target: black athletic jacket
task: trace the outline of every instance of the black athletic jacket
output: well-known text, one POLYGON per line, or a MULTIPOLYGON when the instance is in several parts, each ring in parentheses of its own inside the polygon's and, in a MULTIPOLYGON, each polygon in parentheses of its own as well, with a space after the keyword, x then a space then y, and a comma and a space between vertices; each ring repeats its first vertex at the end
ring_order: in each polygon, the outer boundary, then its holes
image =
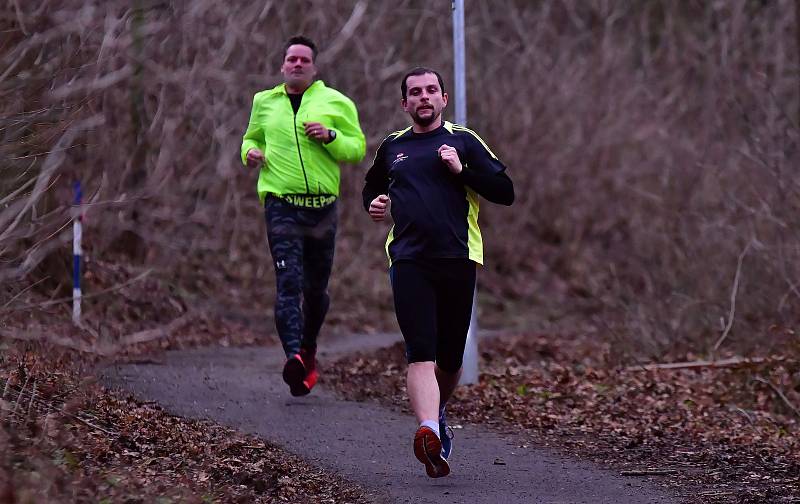
POLYGON ((513 183, 505 172, 505 167, 476 133, 464 127, 445 121, 440 128, 426 133, 414 133, 410 127, 390 134, 379 147, 372 166, 367 173, 365 186, 362 193, 364 208, 368 210, 371 201, 380 194, 388 194, 391 200, 391 213, 394 223, 385 246, 390 262, 405 259, 428 258, 467 258, 483 264, 482 238, 477 222, 479 207, 477 194, 494 203, 512 205, 514 198, 513 183), (456 148, 463 167, 461 174, 452 174, 438 155, 438 148, 444 144, 456 148))

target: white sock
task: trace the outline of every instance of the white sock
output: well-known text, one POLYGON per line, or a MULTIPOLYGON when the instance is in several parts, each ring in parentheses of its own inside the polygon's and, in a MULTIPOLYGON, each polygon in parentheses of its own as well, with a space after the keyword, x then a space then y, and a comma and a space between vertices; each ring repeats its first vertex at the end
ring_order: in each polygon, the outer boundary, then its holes
POLYGON ((436 432, 437 438, 439 435, 439 425, 438 420, 425 420, 420 423, 420 427, 424 426, 430 428, 435 434, 436 432))

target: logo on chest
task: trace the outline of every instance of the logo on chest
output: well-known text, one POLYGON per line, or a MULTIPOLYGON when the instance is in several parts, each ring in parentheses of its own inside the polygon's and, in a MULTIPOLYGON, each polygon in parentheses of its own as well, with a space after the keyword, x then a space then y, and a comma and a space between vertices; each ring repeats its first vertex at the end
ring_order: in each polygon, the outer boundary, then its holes
POLYGON ((395 159, 391 162, 393 166, 399 163, 408 159, 408 156, 401 152, 397 154, 395 159))

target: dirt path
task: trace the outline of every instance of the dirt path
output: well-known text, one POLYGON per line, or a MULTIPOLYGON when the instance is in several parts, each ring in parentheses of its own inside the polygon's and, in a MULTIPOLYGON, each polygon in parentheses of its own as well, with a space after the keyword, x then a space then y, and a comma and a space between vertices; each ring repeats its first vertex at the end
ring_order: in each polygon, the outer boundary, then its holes
MULTIPOLYGON (((210 348, 170 352, 157 362, 116 365, 104 371, 106 384, 133 392, 139 399, 155 401, 171 413, 192 418, 204 418, 261 436, 312 462, 333 470, 369 489, 377 502, 412 502, 509 504, 514 503, 663 503, 680 502, 677 497, 643 479, 623 478, 587 463, 563 459, 536 447, 522 448, 523 440, 500 436, 477 426, 466 425, 456 431, 451 477, 438 480, 429 480, 411 452, 410 441, 415 425, 413 418, 373 404, 337 400, 331 392, 319 386, 306 398, 291 398, 281 378, 282 353, 278 347, 265 348, 210 348)), ((338 353, 391 344, 398 338, 393 335, 350 336, 337 342, 338 353)), ((322 353, 320 358, 329 363, 335 355, 322 353)))

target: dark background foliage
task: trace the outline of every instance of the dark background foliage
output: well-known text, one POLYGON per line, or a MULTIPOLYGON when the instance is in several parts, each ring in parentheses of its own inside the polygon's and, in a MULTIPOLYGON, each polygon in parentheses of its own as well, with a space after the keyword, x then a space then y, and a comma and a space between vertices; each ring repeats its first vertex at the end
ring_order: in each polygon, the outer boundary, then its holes
MULTIPOLYGON (((669 1, 485 1, 467 0, 468 122, 507 164, 519 198, 511 209, 484 205, 480 214, 488 262, 480 275, 479 298, 483 325, 514 327, 579 321, 628 353, 659 358, 665 351, 776 350, 793 341, 798 305, 798 176, 796 170, 799 111, 797 6, 789 0, 669 1)), ((330 328, 373 330, 394 327, 382 246, 387 229, 371 224, 359 206, 363 175, 382 136, 408 122, 399 106, 399 79, 408 68, 421 63, 441 70, 448 86, 452 84, 451 3, 336 1, 265 2, 40 0, 6 3, 0 10, 0 286, 0 306, 7 313, 43 299, 68 297, 71 290, 71 182, 83 181, 86 207, 87 293, 98 292, 112 276, 121 283, 143 274, 169 291, 175 313, 195 309, 255 320, 269 330, 273 285, 262 216, 254 190, 256 174, 242 167, 237 157, 253 94, 280 81, 278 71, 284 39, 301 32, 319 41, 322 78, 355 99, 368 140, 368 154, 362 165, 343 167, 341 215, 330 328)), ((85 300, 86 326, 95 327, 116 312, 113 293, 85 300)))

